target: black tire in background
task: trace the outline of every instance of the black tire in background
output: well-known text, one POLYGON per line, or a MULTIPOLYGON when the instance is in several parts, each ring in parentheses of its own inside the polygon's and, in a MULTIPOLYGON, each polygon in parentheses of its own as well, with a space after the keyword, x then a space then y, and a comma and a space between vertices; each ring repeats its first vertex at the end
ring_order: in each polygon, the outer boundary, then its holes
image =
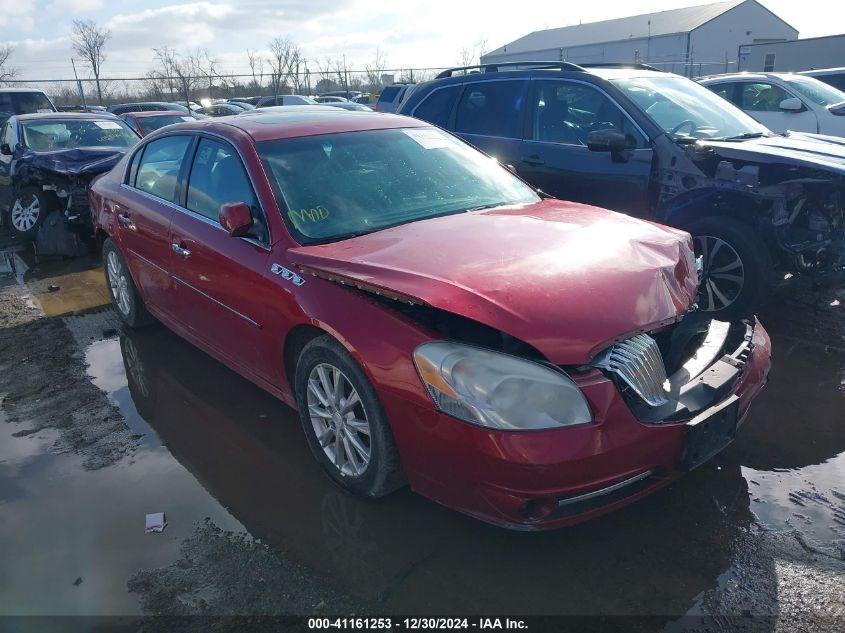
POLYGON ((52 208, 51 201, 43 191, 36 187, 28 186, 19 189, 14 196, 9 206, 7 217, 9 228, 12 234, 22 239, 30 239, 34 238, 40 226, 52 208))
POLYGON ((123 258, 119 250, 109 237, 104 242, 102 248, 102 257, 107 286, 112 306, 125 324, 130 327, 140 327, 156 321, 146 309, 143 300, 137 290, 123 258))
POLYGON ((694 221, 683 227, 693 235, 696 256, 704 257, 698 304, 700 309, 711 314, 719 320, 733 320, 751 315, 765 302, 771 291, 774 265, 767 246, 751 226, 726 216, 713 216, 694 221))
POLYGON ((304 348, 297 363, 294 385, 300 417, 308 444, 315 458, 329 476, 343 488, 360 495, 373 498, 381 497, 404 485, 405 481, 389 424, 375 390, 359 365, 335 339, 327 334, 311 340, 304 348), (344 381, 338 399, 339 407, 322 406, 313 391, 309 391, 309 380, 315 380, 323 396, 329 391, 322 388, 317 374, 321 369, 331 379, 333 369, 344 381), (368 450, 368 461, 361 471, 357 472, 336 455, 328 442, 346 436, 349 443, 339 451, 353 450, 360 463, 361 454, 351 443, 353 434, 356 442, 368 450), (334 416, 334 420, 325 417, 325 413, 331 409, 339 413, 344 404, 346 395, 352 396, 352 389, 358 396, 356 404, 347 414, 334 416), (318 427, 322 424, 336 428, 330 438, 322 443, 318 436, 318 427), (368 432, 357 431, 351 425, 353 418, 357 428, 368 425, 368 432), (315 415, 312 407, 315 402, 323 417, 315 415))

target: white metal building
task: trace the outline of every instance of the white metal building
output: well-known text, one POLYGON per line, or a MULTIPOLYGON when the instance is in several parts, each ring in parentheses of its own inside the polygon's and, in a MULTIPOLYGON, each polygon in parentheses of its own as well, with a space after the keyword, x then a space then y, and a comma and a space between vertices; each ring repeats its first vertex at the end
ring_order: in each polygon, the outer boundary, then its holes
POLYGON ((845 34, 810 38, 782 42, 774 42, 742 45, 739 50, 739 70, 773 72, 784 72, 845 66, 845 34))
POLYGON ((576 63, 640 62, 647 63, 668 71, 694 76, 737 70, 740 45, 798 39, 798 31, 756 0, 730 0, 720 2, 592 23, 582 24, 534 32, 490 52, 482 58, 482 63, 513 61, 537 61, 558 60, 576 63))

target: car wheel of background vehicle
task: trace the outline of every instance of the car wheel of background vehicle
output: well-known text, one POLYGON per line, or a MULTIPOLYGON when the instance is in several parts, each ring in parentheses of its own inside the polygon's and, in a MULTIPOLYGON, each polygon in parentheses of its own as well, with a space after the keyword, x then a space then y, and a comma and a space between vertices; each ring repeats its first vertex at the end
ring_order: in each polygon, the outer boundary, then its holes
POLYGON ((692 234, 695 248, 695 255, 703 257, 703 269, 698 302, 700 309, 722 320, 731 320, 752 314, 770 294, 773 269, 771 257, 766 246, 750 226, 726 217, 716 216, 695 221, 684 228, 692 234))
POLYGON ((154 322, 153 318, 146 309, 130 275, 124 260, 118 249, 111 239, 106 239, 102 248, 102 255, 108 290, 113 307, 123 322, 130 327, 139 327, 154 322))
POLYGON ((295 388, 300 417, 309 446, 316 459, 333 480, 352 492, 373 498, 380 497, 402 486, 404 479, 390 428, 375 390, 358 364, 338 342, 326 334, 309 342, 302 351, 296 368, 295 388))
POLYGON ((9 226, 13 234, 23 239, 32 239, 49 211, 49 202, 43 191, 33 187, 23 187, 15 196, 10 205, 8 214, 9 226))

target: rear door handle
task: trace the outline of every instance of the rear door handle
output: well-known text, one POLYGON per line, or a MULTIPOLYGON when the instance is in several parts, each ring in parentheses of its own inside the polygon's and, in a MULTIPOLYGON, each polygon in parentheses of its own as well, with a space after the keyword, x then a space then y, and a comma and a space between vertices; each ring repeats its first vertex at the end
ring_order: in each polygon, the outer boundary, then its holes
POLYGON ((185 248, 178 243, 174 242, 171 245, 173 251, 176 253, 185 257, 189 256, 191 253, 190 249, 185 248))
POLYGON ((528 157, 523 158, 521 162, 525 164, 533 166, 537 166, 544 165, 545 161, 537 155, 533 155, 528 157))

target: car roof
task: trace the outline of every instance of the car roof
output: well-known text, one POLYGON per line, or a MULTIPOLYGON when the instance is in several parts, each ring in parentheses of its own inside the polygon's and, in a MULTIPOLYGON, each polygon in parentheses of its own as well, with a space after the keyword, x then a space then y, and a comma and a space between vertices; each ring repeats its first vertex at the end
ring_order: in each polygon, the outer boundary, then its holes
POLYGON ((430 127, 429 123, 413 118, 392 114, 362 111, 348 111, 328 106, 324 108, 316 106, 284 106, 276 109, 251 110, 239 115, 200 120, 178 124, 170 129, 217 132, 221 133, 232 132, 226 128, 237 128, 252 137, 255 142, 318 135, 360 131, 414 127, 430 127))
POLYGON ((131 116, 135 118, 152 118, 160 116, 189 116, 185 112, 174 110, 159 110, 157 111, 143 111, 126 113, 124 116, 131 116))
POLYGON ((814 69, 799 72, 799 74, 814 76, 822 75, 835 74, 845 74, 845 67, 834 67, 836 68, 814 69))
POLYGON ((740 72, 736 73, 729 73, 714 75, 710 75, 698 78, 698 82, 707 83, 719 81, 757 79, 778 79, 782 80, 788 77, 798 74, 791 72, 740 72))
POLYGON ((14 115, 14 118, 19 121, 42 120, 72 120, 76 119, 89 120, 114 120, 119 118, 107 112, 99 112, 95 113, 85 112, 48 112, 46 113, 33 113, 14 115))

